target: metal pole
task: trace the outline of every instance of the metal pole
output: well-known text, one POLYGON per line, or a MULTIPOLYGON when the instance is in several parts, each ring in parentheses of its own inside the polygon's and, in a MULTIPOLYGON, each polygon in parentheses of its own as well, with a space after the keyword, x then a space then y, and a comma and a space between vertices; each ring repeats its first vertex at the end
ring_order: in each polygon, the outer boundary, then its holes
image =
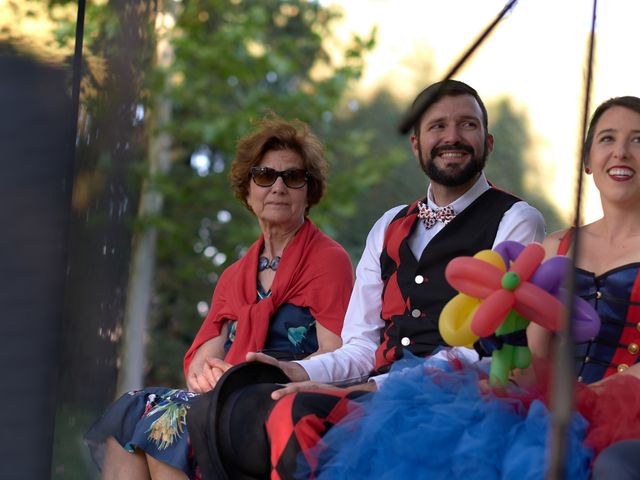
MULTIPOLYGON (((571 326, 571 322, 574 305, 575 277, 575 269, 572 269, 565 286, 568 292, 567 303, 567 317, 557 338, 554 351, 554 367, 552 380, 551 401, 551 422, 550 461, 547 472, 547 480, 557 480, 564 479, 567 436, 567 430, 574 408, 574 384, 575 380, 573 356, 574 349, 571 326)), ((597 0, 593 1, 592 19, 588 50, 583 110, 581 144, 578 165, 576 200, 573 225, 574 231, 572 238, 572 255, 574 266, 579 254, 579 227, 581 223, 581 209, 583 185, 583 160, 586 154, 584 142, 587 130, 590 107, 590 101, 593 71, 593 61, 595 42, 595 29, 597 6, 597 0)))

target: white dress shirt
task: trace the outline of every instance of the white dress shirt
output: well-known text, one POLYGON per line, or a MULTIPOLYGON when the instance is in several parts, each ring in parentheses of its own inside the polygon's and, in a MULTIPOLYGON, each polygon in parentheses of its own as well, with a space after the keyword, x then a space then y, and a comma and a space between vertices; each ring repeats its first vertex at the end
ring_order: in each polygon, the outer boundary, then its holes
MULTIPOLYGON (((342 385, 357 383, 367 380, 373 369, 375 364, 375 353, 380 343, 380 333, 385 324, 381 317, 381 294, 384 286, 381 276, 380 256, 382 252, 385 231, 392 220, 405 205, 400 205, 386 212, 374 225, 368 234, 364 250, 356 269, 356 279, 345 317, 341 336, 343 344, 339 349, 296 362, 304 368, 312 381, 342 385)), ((544 220, 539 211, 523 201, 518 201, 502 217, 493 246, 507 240, 513 240, 525 244, 542 241, 545 235, 544 220)), ((435 235, 443 228, 444 224, 438 222, 431 229, 415 228, 408 241, 411 251, 418 260, 424 249, 435 235)), ((456 213, 460 213, 490 187, 483 173, 476 182, 467 192, 450 204, 456 213)), ((430 185, 427 196, 429 208, 442 208, 434 204, 430 185)), ((373 378, 379 385, 386 375, 381 375, 373 378)), ((468 355, 474 355, 473 350, 466 349, 468 355)))

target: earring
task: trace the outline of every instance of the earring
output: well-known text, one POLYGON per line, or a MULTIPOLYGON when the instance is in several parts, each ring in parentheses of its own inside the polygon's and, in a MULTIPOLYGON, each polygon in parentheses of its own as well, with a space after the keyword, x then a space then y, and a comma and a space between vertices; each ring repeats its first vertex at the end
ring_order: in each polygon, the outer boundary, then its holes
POLYGON ((591 174, 592 172, 590 168, 589 167, 585 167, 584 171, 585 171, 586 174, 591 174))

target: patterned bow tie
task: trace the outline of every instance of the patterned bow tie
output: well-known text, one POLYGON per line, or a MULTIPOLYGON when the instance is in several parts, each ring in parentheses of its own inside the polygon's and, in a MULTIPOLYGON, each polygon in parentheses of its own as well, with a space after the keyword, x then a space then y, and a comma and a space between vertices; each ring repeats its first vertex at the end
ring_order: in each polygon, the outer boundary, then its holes
POLYGON ((456 214, 453 208, 449 206, 435 210, 430 209, 425 203, 419 201, 418 206, 419 212, 417 216, 424 222, 425 228, 430 229, 439 221, 445 225, 455 218, 456 214))

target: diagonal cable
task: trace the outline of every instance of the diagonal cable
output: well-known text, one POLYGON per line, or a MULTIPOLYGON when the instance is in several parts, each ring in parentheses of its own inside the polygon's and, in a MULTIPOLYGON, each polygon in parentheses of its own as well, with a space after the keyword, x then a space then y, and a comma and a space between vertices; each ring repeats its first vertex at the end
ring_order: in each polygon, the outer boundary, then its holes
MULTIPOLYGON (((474 42, 453 66, 442 80, 443 81, 452 78, 471 56, 505 16, 516 4, 518 0, 510 0, 496 17, 485 29, 474 42)), ((432 103, 432 99, 438 97, 439 92, 436 90, 433 95, 424 97, 405 114, 398 127, 400 133, 405 134, 409 131, 415 122, 432 103)))

